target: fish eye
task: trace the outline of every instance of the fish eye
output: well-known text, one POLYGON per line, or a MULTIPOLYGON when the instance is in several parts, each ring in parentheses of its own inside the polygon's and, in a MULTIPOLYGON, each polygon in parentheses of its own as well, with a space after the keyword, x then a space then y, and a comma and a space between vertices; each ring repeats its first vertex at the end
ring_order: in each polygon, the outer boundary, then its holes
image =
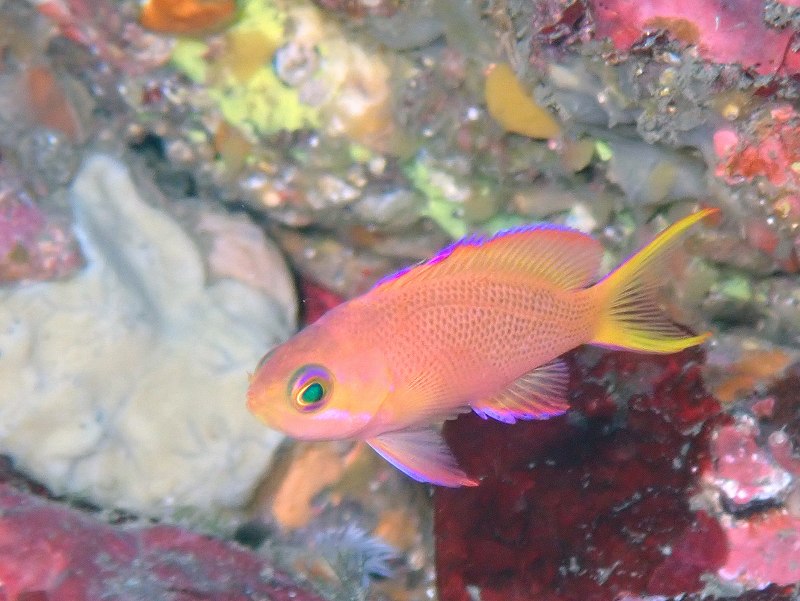
POLYGON ((324 406, 329 398, 333 387, 333 379, 329 371, 320 365, 308 365, 301 368, 296 372, 291 381, 290 396, 295 407, 301 411, 308 412, 317 410, 324 406))

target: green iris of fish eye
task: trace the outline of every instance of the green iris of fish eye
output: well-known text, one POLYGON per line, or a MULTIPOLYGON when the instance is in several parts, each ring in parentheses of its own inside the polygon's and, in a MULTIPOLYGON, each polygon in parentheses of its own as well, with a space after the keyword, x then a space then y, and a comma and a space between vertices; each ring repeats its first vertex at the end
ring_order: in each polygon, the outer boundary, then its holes
POLYGON ((311 404, 319 402, 325 394, 325 390, 322 384, 318 382, 313 382, 306 387, 302 392, 300 396, 300 401, 306 404, 311 404))

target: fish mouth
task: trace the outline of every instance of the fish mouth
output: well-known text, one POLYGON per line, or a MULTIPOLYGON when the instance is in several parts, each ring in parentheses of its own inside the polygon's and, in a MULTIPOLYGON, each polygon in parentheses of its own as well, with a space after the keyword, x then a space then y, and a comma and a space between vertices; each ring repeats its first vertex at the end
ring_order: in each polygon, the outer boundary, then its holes
POLYGON ((269 412, 264 411, 263 395, 261 395, 261 400, 252 387, 248 391, 245 405, 248 411, 263 425, 273 430, 282 431, 268 415, 269 412))
POLYGON ((246 394, 246 406, 249 411, 254 414, 257 414, 256 407, 256 395, 252 387, 249 387, 246 394))

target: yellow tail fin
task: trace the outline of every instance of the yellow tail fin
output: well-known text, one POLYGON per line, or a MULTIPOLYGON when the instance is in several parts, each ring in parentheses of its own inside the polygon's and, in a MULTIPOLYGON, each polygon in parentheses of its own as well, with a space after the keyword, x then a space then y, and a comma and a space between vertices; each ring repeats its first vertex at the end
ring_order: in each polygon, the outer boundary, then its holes
POLYGON ((663 276, 658 267, 682 239, 684 233, 694 224, 719 210, 711 208, 702 210, 686 217, 667 228, 650 243, 627 260, 590 290, 599 297, 601 314, 592 343, 603 346, 656 353, 673 353, 701 343, 711 334, 707 333, 696 336, 688 336, 665 316, 658 306, 655 293, 663 276))

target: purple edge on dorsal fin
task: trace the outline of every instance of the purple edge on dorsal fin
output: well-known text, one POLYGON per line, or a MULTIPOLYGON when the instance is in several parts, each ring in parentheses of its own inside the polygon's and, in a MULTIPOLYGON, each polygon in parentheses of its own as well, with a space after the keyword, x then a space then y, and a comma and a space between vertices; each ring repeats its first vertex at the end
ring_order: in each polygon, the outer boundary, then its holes
POLYGON ((567 226, 545 222, 536 223, 523 225, 499 231, 492 235, 487 235, 476 233, 471 233, 443 248, 429 259, 403 268, 378 280, 373 287, 374 288, 398 279, 417 267, 425 265, 434 265, 446 259, 458 248, 468 246, 477 247, 506 236, 527 232, 552 230, 585 234, 579 230, 567 226))

